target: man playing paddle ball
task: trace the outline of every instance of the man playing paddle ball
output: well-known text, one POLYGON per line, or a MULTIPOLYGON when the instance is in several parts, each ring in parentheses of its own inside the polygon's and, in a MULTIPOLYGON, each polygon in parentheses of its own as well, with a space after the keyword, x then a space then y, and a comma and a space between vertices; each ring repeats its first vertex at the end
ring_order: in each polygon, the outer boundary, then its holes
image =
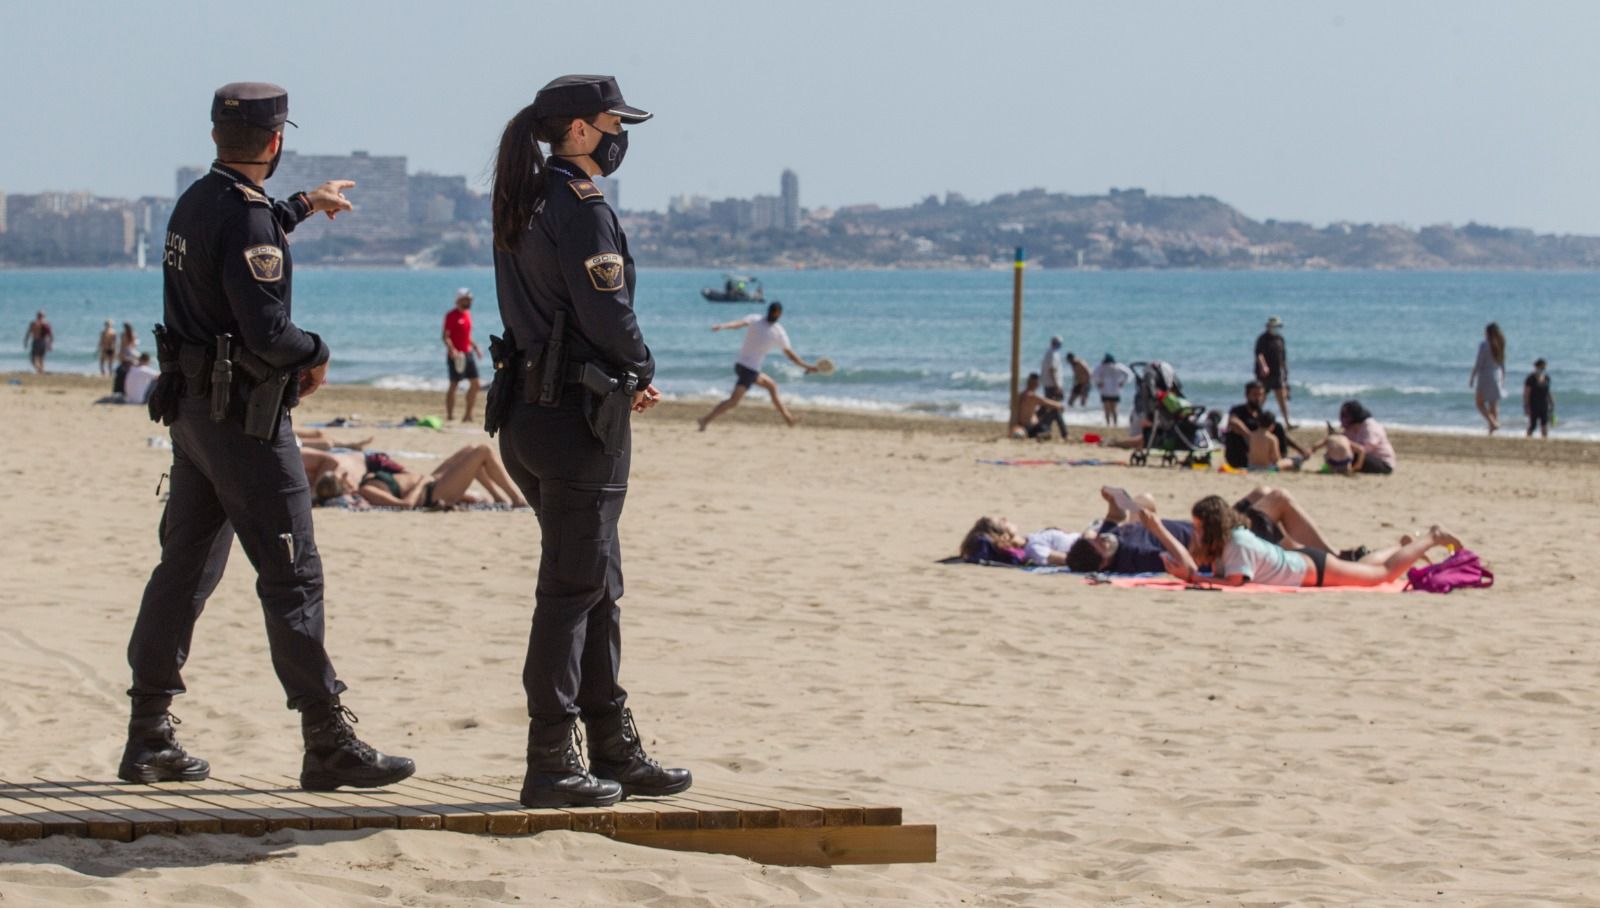
POLYGON ((781 400, 777 385, 773 379, 761 371, 762 362, 774 347, 781 347, 785 355, 808 374, 818 372, 818 366, 808 363, 792 350, 786 330, 778 324, 782 314, 782 303, 774 302, 769 305, 764 320, 759 314, 751 314, 741 319, 713 325, 712 332, 745 328, 747 333, 735 365, 736 385, 729 397, 721 402, 709 413, 698 420, 699 430, 704 431, 710 422, 738 405, 753 383, 767 390, 774 405, 789 426, 794 426, 798 421, 781 400))

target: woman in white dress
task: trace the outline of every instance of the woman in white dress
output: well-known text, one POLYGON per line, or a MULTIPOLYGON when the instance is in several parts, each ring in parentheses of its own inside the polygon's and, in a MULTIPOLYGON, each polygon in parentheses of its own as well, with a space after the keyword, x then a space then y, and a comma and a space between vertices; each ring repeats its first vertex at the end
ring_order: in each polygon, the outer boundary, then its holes
POLYGON ((1469 387, 1475 387, 1476 406, 1487 422, 1489 434, 1494 434, 1499 427, 1498 404, 1503 395, 1503 388, 1505 377, 1505 338, 1497 323, 1489 323, 1485 330, 1485 339, 1480 343, 1475 364, 1469 378, 1469 387))

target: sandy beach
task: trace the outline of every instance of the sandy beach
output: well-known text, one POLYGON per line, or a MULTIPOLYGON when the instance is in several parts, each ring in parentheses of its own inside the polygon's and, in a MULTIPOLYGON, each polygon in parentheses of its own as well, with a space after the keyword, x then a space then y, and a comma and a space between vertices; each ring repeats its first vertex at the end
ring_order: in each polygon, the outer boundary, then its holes
MULTIPOLYGON (((813 411, 792 431, 755 400, 699 434, 700 403, 671 403, 635 420, 634 476, 622 527, 626 577, 623 679, 652 755, 715 779, 902 805, 906 821, 940 826, 937 864, 823 869, 766 867, 736 858, 645 849, 566 831, 521 839, 403 831, 144 838, 129 844, 59 838, 0 846, 0 905, 825 905, 1600 905, 1600 836, 1595 823, 1600 584, 1589 570, 1600 501, 1600 444, 1394 433, 1401 468, 1394 477, 1246 476, 1163 468, 992 466, 985 458, 1096 456, 1095 448, 1005 440, 999 425, 813 411), (1079 528, 1104 510, 1095 490, 1107 482, 1151 492, 1169 514, 1210 493, 1236 497, 1261 479, 1294 492, 1338 545, 1379 544, 1436 521, 1454 530, 1494 568, 1496 587, 1446 596, 1328 592, 1291 596, 1109 589, 1068 576, 939 564, 978 514, 1004 513, 1026 528, 1079 528)), ((5 549, 0 631, 9 688, 0 702, 0 778, 113 777, 126 722, 126 639, 157 550, 157 482, 172 457, 141 407, 94 406, 102 381, 13 375, 0 382, 5 549)), ((315 524, 327 575, 329 645, 369 742, 415 758, 423 775, 520 779, 526 723, 520 671, 532 601, 539 531, 530 512, 373 513, 321 510, 315 524)), ((238 548, 200 626, 177 712, 185 745, 224 769, 298 772, 300 735, 270 667, 250 567, 238 548)), ((296 411, 302 425, 353 412, 374 423, 442 411, 440 396, 332 386, 296 411)), ((375 435, 374 449, 441 455, 485 437, 480 428, 337 430, 335 437, 375 435)))

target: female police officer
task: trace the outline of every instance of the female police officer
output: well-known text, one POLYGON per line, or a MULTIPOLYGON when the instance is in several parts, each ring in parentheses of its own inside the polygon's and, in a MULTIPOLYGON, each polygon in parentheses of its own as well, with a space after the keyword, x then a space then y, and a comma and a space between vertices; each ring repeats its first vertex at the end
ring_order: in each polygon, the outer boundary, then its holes
POLYGON ((691 785, 689 770, 663 768, 644 753, 618 680, 622 583, 617 529, 630 466, 629 414, 650 408, 660 397, 651 383, 655 366, 631 308, 636 273, 618 220, 591 178, 616 171, 628 146, 622 124, 645 122, 652 114, 626 105, 614 78, 571 74, 554 80, 508 122, 500 143, 492 190, 497 294, 507 337, 495 346, 496 374, 486 428, 501 431, 501 451, 508 470, 535 509, 541 530, 542 551, 524 680, 530 715, 528 766, 520 801, 529 807, 607 805, 627 795, 668 795, 691 785), (589 772, 578 754, 576 720, 581 716, 588 731, 589 772), (541 153, 539 142, 552 146, 549 160, 541 153))

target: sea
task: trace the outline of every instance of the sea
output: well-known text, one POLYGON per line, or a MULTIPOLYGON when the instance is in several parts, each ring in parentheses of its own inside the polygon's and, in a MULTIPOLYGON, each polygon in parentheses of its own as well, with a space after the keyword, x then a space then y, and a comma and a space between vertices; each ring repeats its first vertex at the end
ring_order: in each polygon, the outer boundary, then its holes
MULTIPOLYGON (((1497 321, 1507 337, 1506 426, 1521 431, 1521 387, 1536 358, 1547 359, 1557 402, 1556 436, 1600 439, 1600 273, 1460 272, 1108 272, 1025 270, 1023 284, 1022 372, 1036 371, 1052 334, 1092 366, 1110 353, 1123 363, 1158 359, 1173 363, 1190 401, 1218 408, 1237 404, 1251 375, 1254 342, 1269 315, 1284 319, 1292 387, 1291 416, 1302 425, 1335 419, 1340 402, 1355 397, 1388 426, 1465 433, 1483 432, 1467 380, 1486 324, 1497 321)), ((833 375, 806 375, 776 352, 765 362, 787 399, 801 406, 918 413, 954 419, 1001 420, 1007 412, 1012 325, 1013 270, 758 271, 769 299, 784 302, 783 322, 797 352, 808 358, 827 357, 837 365, 833 375)), ((446 385, 441 322, 460 286, 473 290, 475 337, 483 347, 501 326, 490 269, 295 269, 294 320, 323 336, 333 351, 330 380, 388 388, 441 389, 446 385)), ((150 350, 150 327, 161 318, 161 274, 151 270, 0 270, 0 324, 15 338, 0 354, 0 371, 28 369, 21 338, 36 310, 45 310, 57 336, 49 371, 95 373, 95 342, 104 320, 133 323, 150 350)), ((742 332, 712 333, 710 325, 762 310, 759 304, 707 303, 699 290, 723 284, 721 271, 641 269, 635 310, 658 363, 657 386, 670 398, 713 401, 730 390, 742 332)), ((1071 424, 1099 425, 1098 403, 1068 413, 1071 424)), ((768 406, 759 395, 744 406, 768 406)))

